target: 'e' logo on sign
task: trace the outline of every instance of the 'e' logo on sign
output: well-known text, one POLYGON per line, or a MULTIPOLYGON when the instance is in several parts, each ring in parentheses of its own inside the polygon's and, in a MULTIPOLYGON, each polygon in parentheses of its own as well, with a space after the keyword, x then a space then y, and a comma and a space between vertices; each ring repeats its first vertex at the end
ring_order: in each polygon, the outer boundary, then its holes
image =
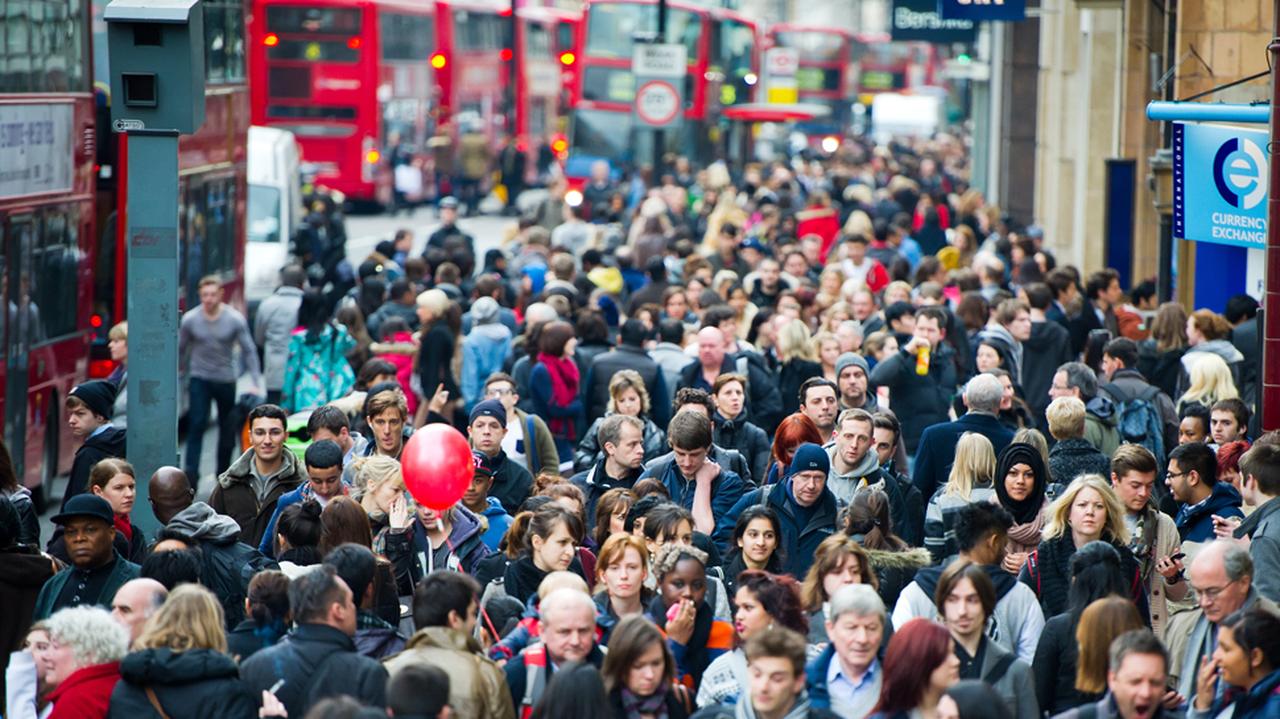
POLYGON ((1232 138, 1222 144, 1215 155, 1213 165, 1213 175, 1216 187, 1223 200, 1234 207, 1247 210, 1256 207, 1266 196, 1266 179, 1264 174, 1267 168, 1265 156, 1259 146, 1248 138, 1232 138))

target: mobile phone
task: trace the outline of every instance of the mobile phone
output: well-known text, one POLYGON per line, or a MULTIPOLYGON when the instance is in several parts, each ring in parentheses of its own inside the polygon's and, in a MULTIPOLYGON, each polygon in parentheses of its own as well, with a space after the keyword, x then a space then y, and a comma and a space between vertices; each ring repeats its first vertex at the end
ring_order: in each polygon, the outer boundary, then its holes
POLYGON ((1176 561, 1184 559, 1187 555, 1183 552, 1179 552, 1169 557, 1170 561, 1176 561))

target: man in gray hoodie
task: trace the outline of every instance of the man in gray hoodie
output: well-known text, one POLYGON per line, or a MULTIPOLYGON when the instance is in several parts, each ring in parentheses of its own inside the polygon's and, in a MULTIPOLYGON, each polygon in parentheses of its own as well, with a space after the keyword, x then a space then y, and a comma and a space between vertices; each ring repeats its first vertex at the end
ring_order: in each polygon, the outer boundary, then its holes
POLYGON ((909 511, 903 485, 896 478, 881 468, 878 454, 872 450, 874 431, 874 419, 870 413, 861 409, 845 409, 837 419, 834 442, 826 446, 831 463, 827 485, 842 505, 851 503, 856 493, 863 488, 878 489, 884 492, 889 502, 891 523, 894 533, 915 547, 923 541, 923 513, 909 511))
POLYGON ((267 569, 279 569, 276 562, 264 556, 255 548, 239 541, 240 527, 233 518, 219 514, 204 502, 194 502, 176 514, 158 533, 156 551, 162 551, 162 545, 169 549, 200 547, 202 566, 200 583, 215 593, 223 607, 227 629, 234 628, 245 617, 245 599, 250 581, 257 572, 267 569))

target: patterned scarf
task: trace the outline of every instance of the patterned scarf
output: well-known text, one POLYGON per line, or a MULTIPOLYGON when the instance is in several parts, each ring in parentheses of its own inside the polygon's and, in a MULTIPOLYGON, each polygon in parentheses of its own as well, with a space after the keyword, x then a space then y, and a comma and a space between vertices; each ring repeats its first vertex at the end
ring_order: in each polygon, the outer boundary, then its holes
POLYGON ((620 689, 621 700, 626 719, 640 719, 644 716, 651 716, 657 719, 667 719, 668 715, 666 704, 666 699, 669 688, 664 682, 653 694, 646 697, 637 696, 624 687, 620 689))

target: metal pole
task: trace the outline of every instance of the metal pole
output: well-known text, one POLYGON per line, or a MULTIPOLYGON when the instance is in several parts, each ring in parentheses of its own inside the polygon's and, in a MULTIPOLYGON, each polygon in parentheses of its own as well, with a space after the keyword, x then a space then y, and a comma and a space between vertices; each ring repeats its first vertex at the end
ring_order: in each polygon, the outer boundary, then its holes
POLYGON ((178 344, 179 324, 178 301, 178 205, 178 133, 165 131, 131 131, 126 138, 131 169, 127 176, 127 222, 126 231, 128 258, 127 302, 130 321, 130 359, 127 380, 127 457, 139 477, 132 521, 146 532, 159 527, 148 500, 148 478, 161 466, 178 464, 178 344))
MULTIPOLYGON (((661 129, 656 129, 653 136, 654 142, 652 157, 652 185, 656 187, 661 184, 661 172, 665 141, 665 132, 661 129)), ((667 34, 668 6, 667 0, 657 0, 657 23, 656 42, 660 44, 665 43, 667 34)))
MULTIPOLYGON (((1267 243, 1265 275, 1264 319, 1280 315, 1280 277, 1273 271, 1280 260, 1280 160, 1276 156, 1280 140, 1280 113, 1272 112, 1270 118, 1268 152, 1271 156, 1269 164, 1267 243)), ((1272 327, 1270 322, 1261 322, 1264 334, 1263 353, 1261 358, 1263 387, 1260 397, 1263 430, 1268 431, 1280 427, 1280 341, 1280 336, 1272 327)), ((1273 38, 1267 48, 1273 69, 1280 60, 1280 0, 1273 0, 1273 38)), ((1280 72, 1273 71, 1271 75, 1271 104, 1274 108, 1280 102, 1280 72)))

